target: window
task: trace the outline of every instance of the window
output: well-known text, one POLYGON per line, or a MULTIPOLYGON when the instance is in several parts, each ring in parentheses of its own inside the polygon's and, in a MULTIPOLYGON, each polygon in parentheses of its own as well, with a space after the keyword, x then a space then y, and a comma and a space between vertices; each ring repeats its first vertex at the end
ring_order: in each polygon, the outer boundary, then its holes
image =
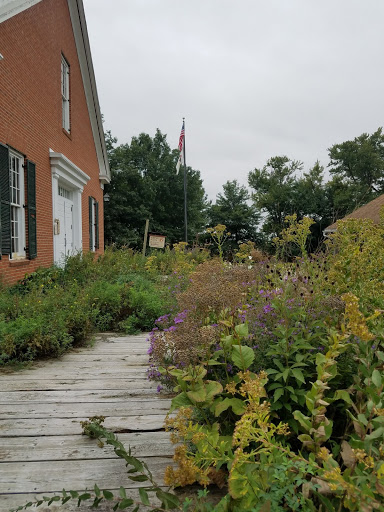
POLYGON ((61 64, 61 81, 62 103, 62 127, 68 132, 70 132, 70 111, 69 88, 69 65, 65 58, 62 55, 61 64))
POLYGON ((0 143, 0 217, 1 221, 0 230, 0 257, 8 254, 10 259, 26 258, 26 245, 29 260, 37 257, 36 220, 36 165, 29 160, 25 160, 25 156, 7 146, 0 143))
POLYGON ((24 157, 12 151, 9 151, 9 166, 10 188, 11 223, 11 258, 25 257, 25 227, 24 202, 24 171, 23 169, 24 157))
POLYGON ((89 236, 90 240, 89 245, 91 251, 94 251, 99 248, 99 203, 93 197, 89 197, 89 236))
POLYGON ((67 199, 72 200, 72 193, 71 191, 67 189, 62 186, 58 185, 58 195, 67 199))

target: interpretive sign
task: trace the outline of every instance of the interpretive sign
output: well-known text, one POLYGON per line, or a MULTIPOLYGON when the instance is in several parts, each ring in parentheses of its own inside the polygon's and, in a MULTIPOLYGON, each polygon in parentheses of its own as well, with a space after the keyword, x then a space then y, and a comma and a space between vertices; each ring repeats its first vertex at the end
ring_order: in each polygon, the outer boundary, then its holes
POLYGON ((165 244, 165 239, 166 237, 162 235, 158 235, 150 234, 149 237, 149 247, 154 248, 164 248, 165 244))

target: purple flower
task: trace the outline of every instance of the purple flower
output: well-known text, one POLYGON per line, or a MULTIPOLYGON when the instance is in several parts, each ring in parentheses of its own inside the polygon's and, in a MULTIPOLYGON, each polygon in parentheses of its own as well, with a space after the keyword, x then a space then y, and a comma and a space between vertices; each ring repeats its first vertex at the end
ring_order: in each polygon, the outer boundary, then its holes
POLYGON ((157 393, 160 393, 163 388, 163 386, 159 385, 157 387, 157 393))

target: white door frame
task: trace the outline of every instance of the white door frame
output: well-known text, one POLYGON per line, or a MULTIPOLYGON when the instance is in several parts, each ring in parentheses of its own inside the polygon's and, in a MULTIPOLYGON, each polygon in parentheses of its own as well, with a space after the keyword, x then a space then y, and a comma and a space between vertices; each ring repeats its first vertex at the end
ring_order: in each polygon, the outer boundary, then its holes
MULTIPOLYGON (((61 153, 57 153, 50 149, 50 159, 52 174, 52 201, 53 225, 56 218, 57 206, 58 188, 60 184, 72 191, 73 197, 73 251, 78 252, 82 250, 82 194, 85 186, 90 179, 90 177, 69 160, 66 156, 61 153)), ((53 233, 54 263, 60 263, 61 256, 59 253, 58 241, 53 233)))

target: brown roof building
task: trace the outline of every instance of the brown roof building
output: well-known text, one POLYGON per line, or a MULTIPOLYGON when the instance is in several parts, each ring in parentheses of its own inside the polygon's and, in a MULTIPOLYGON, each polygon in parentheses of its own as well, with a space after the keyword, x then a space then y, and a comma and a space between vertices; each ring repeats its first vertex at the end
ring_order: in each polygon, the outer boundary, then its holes
MULTIPOLYGON (((357 209, 350 214, 346 216, 340 220, 353 219, 368 219, 372 221, 377 224, 380 222, 380 211, 384 204, 384 194, 378 197, 365 205, 357 209)), ((329 234, 337 230, 337 221, 324 230, 325 235, 329 234)))

